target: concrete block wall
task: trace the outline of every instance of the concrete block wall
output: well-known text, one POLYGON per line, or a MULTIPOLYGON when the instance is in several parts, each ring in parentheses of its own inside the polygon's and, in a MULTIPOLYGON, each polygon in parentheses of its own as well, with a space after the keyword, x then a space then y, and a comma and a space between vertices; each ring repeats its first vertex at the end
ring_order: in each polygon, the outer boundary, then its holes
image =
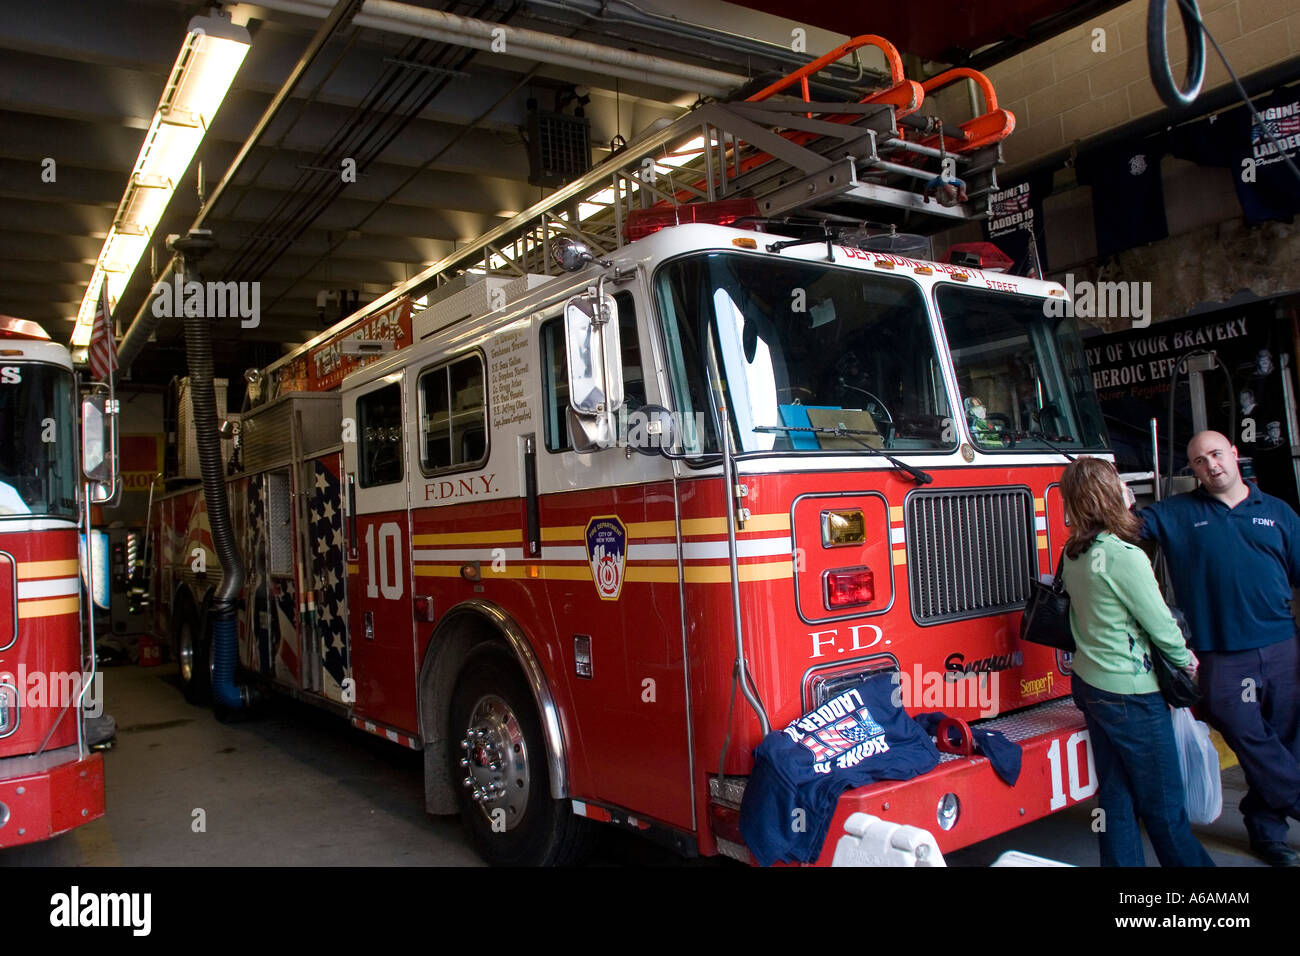
MULTIPOLYGON (((1300 290, 1300 225, 1272 223, 1252 228, 1245 225, 1230 170, 1204 167, 1166 155, 1161 167, 1169 238, 1098 262, 1090 187, 1077 185, 1072 168, 1058 169, 1054 189, 1042 208, 1050 277, 1116 281, 1152 281, 1155 321, 1177 317, 1208 303, 1224 302, 1245 291, 1262 297, 1300 290)), ((1007 185, 1047 157, 1075 144, 1163 110, 1149 78, 1145 40, 1147 0, 1135 0, 989 69, 1002 106, 1017 114, 1017 130, 1004 142, 1005 165, 998 174, 1007 185), (1105 52, 1094 51, 1095 29, 1104 30, 1105 52)), ((1300 0, 1200 0, 1201 15, 1239 77, 1300 57, 1300 0)), ((970 224, 933 237, 934 254, 941 256, 951 243, 981 239, 980 226, 970 224)), ((1179 19, 1167 31, 1175 76, 1181 83, 1185 66, 1185 44, 1179 19)), ((1230 82, 1221 61, 1210 48, 1204 90, 1211 91, 1230 82)), ((942 113, 959 110, 963 104, 949 92, 942 113)))
MULTIPOLYGON (((1006 172, 1012 175, 1045 155, 1164 109, 1150 81, 1146 47, 1147 0, 1132 1, 1029 49, 987 70, 998 94, 1000 105, 1016 114, 1017 130, 1005 143, 1006 172)), ((1300 56, 1300 0, 1199 0, 1202 18, 1240 77, 1300 56)), ((1181 84, 1185 68, 1186 49, 1181 22, 1172 5, 1166 28, 1174 74, 1181 84)), ((1207 48, 1206 92, 1230 82, 1224 66, 1212 48, 1207 48)))

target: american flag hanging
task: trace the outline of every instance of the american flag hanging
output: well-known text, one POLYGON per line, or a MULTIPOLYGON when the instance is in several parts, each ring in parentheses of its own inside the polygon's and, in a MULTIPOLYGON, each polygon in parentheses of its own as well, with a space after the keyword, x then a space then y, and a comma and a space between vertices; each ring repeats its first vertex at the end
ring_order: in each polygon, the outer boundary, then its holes
POLYGON ((312 549, 312 571, 316 592, 319 650, 324 670, 339 686, 350 673, 348 655, 345 542, 342 530, 342 491, 338 473, 338 459, 323 458, 313 461, 313 488, 307 493, 312 549))
POLYGON ((88 360, 92 381, 108 381, 117 367, 115 344, 110 318, 105 277, 102 283, 94 320, 88 352, 88 360))

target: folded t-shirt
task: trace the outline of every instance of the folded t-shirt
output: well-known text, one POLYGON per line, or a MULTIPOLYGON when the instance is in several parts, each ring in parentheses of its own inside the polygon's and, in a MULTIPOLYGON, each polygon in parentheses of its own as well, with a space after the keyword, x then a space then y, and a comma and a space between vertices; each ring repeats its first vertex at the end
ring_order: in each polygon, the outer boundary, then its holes
POLYGON ((841 692, 823 705, 769 734, 755 751, 755 766, 747 784, 741 804, 740 829, 747 846, 759 865, 769 865, 776 861, 811 862, 819 856, 840 795, 846 789, 886 779, 903 780, 928 772, 939 763, 939 754, 928 734, 901 707, 900 685, 889 672, 870 678, 841 692))

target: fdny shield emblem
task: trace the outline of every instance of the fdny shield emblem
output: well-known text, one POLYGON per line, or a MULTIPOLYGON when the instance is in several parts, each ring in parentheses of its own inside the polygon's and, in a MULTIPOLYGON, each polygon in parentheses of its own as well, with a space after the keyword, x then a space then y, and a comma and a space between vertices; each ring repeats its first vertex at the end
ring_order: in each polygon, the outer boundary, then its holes
POLYGON ((591 519, 586 528, 586 546, 590 565, 599 596, 603 600, 618 600, 624 579, 627 544, 626 528, 618 516, 599 516, 591 519))

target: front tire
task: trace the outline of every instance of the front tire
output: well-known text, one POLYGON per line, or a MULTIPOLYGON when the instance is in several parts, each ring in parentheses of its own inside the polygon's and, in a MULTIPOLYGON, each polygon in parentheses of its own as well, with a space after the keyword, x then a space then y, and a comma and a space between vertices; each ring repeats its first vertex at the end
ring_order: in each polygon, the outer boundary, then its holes
POLYGON ((451 700, 449 764, 462 817, 481 855, 493 865, 554 866, 574 862, 586 853, 594 835, 591 823, 574 815, 569 801, 551 799, 547 758, 534 699, 512 655, 505 648, 488 647, 477 652, 464 664, 451 700))

